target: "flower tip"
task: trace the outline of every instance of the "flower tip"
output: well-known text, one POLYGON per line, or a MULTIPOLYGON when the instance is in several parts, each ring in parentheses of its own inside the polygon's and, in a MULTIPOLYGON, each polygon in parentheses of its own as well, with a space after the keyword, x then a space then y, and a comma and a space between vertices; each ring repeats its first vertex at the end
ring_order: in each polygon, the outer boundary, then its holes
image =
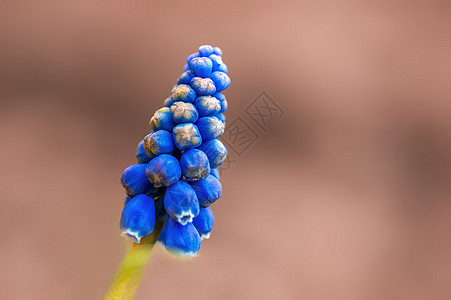
POLYGON ((201 239, 201 240, 208 239, 210 238, 211 234, 211 232, 207 232, 209 233, 203 234, 200 235, 201 239))
POLYGON ((129 239, 133 239, 135 243, 140 243, 140 241, 143 236, 140 236, 138 231, 131 231, 130 229, 126 229, 122 231, 121 236, 122 237, 129 239))

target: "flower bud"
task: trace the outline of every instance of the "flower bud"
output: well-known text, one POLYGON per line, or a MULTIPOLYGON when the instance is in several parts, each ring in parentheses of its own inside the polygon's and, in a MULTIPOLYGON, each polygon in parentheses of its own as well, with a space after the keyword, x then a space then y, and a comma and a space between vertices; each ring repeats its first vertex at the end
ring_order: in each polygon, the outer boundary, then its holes
MULTIPOLYGON (((171 93, 171 100, 174 102, 180 101, 187 102, 192 102, 194 101, 196 97, 196 93, 189 85, 183 84, 179 84, 174 87, 171 93)), ((193 79, 196 78, 195 76, 193 79)))
POLYGON ((168 215, 172 218, 178 222, 183 225, 192 222, 193 218, 198 215, 200 209, 198 199, 196 194, 189 184, 183 181, 178 181, 167 188, 164 198, 164 207, 168 215))
POLYGON ((227 155, 227 149, 222 142, 217 139, 213 139, 215 140, 210 140, 205 142, 197 148, 203 151, 207 156, 209 158, 210 168, 218 168, 224 161, 227 155))
POLYGON ((224 90, 229 86, 231 82, 230 78, 226 73, 218 71, 212 72, 210 77, 212 81, 213 81, 216 88, 216 92, 220 92, 224 90))
POLYGON ((207 155, 203 151, 196 149, 188 150, 182 154, 180 162, 182 173, 188 181, 193 181, 206 178, 210 172, 210 166, 209 161, 207 155))
POLYGON ((219 100, 214 97, 210 96, 200 96, 194 101, 194 105, 196 108, 198 112, 200 117, 211 116, 220 113, 221 109, 221 104, 219 100))
POLYGON ((201 135, 203 141, 206 141, 218 138, 220 136, 224 133, 224 123, 219 120, 218 118, 212 116, 210 117, 203 117, 199 119, 196 123, 197 126, 201 135))
POLYGON ((200 211, 199 215, 193 219, 193 224, 196 228, 201 238, 201 240, 210 238, 210 234, 214 224, 214 216, 210 207, 205 207, 207 208, 201 208, 200 211))
POLYGON ((148 135, 144 138, 145 144, 144 142, 144 147, 147 153, 152 153, 157 155, 162 154, 168 154, 174 151, 175 147, 172 135, 171 133, 165 130, 160 130, 148 135))
POLYGON ((189 183, 194 190, 197 196, 199 203, 201 207, 207 207, 214 203, 215 201, 219 199, 222 193, 222 186, 218 179, 211 175, 210 174, 207 178, 195 181, 189 182, 189 183))
POLYGON ((212 79, 208 78, 194 77, 193 79, 192 77, 190 84, 191 86, 194 90, 196 94, 200 96, 207 95, 211 95, 215 93, 216 92, 216 88, 214 83, 212 79))
POLYGON ((197 126, 191 123, 183 123, 185 124, 180 124, 174 127, 173 132, 174 143, 179 150, 186 150, 194 148, 198 146, 202 143, 202 139, 197 126))
POLYGON ((143 194, 139 194, 128 201, 128 203, 123 207, 120 223, 120 227, 122 231, 122 235, 129 236, 133 238, 137 244, 140 242, 141 238, 146 236, 153 232, 155 224, 155 210, 154 203, 153 199, 143 194))
POLYGON ((181 257, 189 258, 197 256, 201 243, 201 239, 199 234, 195 227, 192 223, 189 223, 184 226, 170 218, 169 217, 161 232, 159 239, 160 244, 169 252, 174 255, 181 257))
POLYGON ((169 186, 179 180, 181 176, 181 169, 178 160, 174 157, 168 154, 161 154, 150 161, 147 165, 145 172, 147 175, 149 181, 152 182, 155 187, 169 186))
POLYGON ((140 164, 135 164, 128 167, 123 171, 121 178, 121 182, 126 191, 127 195, 134 196, 138 194, 144 194, 153 187, 152 183, 148 179, 145 171, 146 169, 146 163, 140 164))
POLYGON ((175 123, 192 123, 196 122, 199 116, 196 108, 192 103, 186 102, 176 102, 171 106, 170 111, 172 115, 172 118, 175 123))
POLYGON ((194 58, 189 62, 189 66, 192 71, 196 74, 196 76, 204 78, 209 77, 212 71, 213 65, 213 64, 211 60, 207 57, 196 57, 198 58, 194 58))

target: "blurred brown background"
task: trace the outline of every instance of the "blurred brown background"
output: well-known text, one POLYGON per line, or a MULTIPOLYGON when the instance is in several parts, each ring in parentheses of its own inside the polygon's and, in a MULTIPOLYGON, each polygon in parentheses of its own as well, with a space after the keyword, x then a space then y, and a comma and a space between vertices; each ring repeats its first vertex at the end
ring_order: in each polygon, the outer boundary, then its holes
POLYGON ((124 196, 119 180, 122 170, 134 161, 136 143, 146 134, 148 119, 168 95, 185 62, 185 57, 204 43, 221 46, 233 83, 226 93, 229 103, 228 122, 240 115, 261 137, 223 175, 224 196, 214 207, 216 222, 211 239, 203 243, 199 257, 190 261, 178 261, 156 248, 136 299, 451 299, 451 3, 447 1, 176 1, 3 1, 0 5, 0 81, 1 183, 0 232, 3 240, 0 247, 0 299, 101 299, 128 245, 119 235, 118 223, 124 196), (243 110, 264 90, 286 112, 283 117, 272 120, 266 133, 248 118, 243 110))

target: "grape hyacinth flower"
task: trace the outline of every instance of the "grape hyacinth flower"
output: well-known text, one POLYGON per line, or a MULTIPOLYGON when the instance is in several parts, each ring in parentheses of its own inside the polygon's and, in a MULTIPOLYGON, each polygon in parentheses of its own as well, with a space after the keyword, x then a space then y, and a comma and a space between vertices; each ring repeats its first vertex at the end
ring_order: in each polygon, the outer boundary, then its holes
POLYGON ((227 149, 218 138, 224 133, 225 121, 224 113, 229 106, 223 92, 230 84, 227 65, 223 62, 221 48, 204 45, 199 47, 198 52, 191 54, 187 58, 183 73, 179 76, 169 96, 164 100, 161 108, 156 109, 149 122, 149 132, 138 144, 136 151, 137 163, 126 168, 122 174, 121 181, 126 193, 125 199, 120 221, 120 227, 123 236, 132 238, 134 242, 124 261, 114 282, 105 299, 122 299, 121 297, 133 295, 141 273, 151 249, 157 241, 170 253, 180 257, 196 257, 201 247, 201 241, 210 237, 215 219, 211 207, 223 194, 218 169, 226 158, 227 149))

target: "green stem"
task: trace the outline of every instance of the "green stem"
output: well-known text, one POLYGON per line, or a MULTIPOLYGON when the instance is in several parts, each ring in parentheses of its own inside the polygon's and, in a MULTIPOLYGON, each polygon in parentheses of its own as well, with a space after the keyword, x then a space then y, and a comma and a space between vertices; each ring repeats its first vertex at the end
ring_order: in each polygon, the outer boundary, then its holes
POLYGON ((104 299, 105 300, 118 300, 133 299, 137 287, 141 279, 145 267, 149 260, 150 253, 158 239, 164 223, 160 222, 156 222, 154 230, 149 236, 142 238, 140 244, 133 243, 122 262, 116 275, 104 299))

